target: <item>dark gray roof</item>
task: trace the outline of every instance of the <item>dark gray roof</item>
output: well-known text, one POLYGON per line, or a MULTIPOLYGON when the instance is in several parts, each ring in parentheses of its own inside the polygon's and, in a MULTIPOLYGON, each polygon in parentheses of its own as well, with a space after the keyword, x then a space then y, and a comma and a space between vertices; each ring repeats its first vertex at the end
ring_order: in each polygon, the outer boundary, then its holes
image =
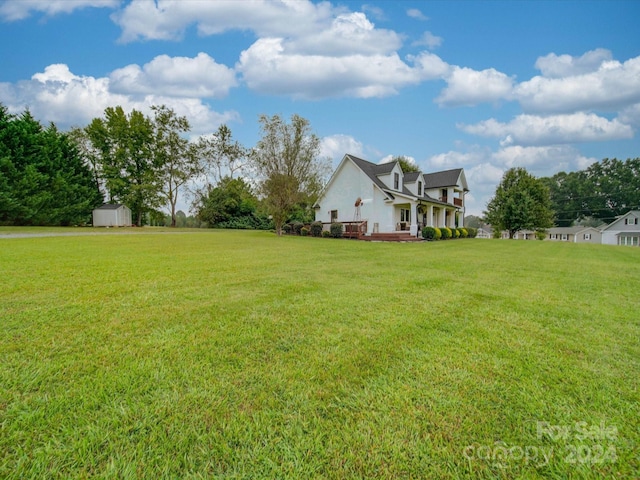
POLYGON ((429 189, 452 186, 456 185, 462 171, 459 167, 458 169, 454 169, 426 174, 423 175, 425 183, 425 188, 429 189))
MULTIPOLYGON (((377 176, 390 173, 396 162, 392 162, 383 164, 376 164, 348 154, 347 155, 370 179, 388 195, 391 199, 395 198, 392 193, 397 191, 391 189, 380 180, 377 176)), ((398 192, 410 197, 419 198, 434 203, 444 205, 449 205, 446 203, 431 197, 423 192, 423 197, 417 197, 406 188, 403 183, 403 188, 402 192, 398 192)), ((404 175, 404 181, 406 181, 407 175, 415 174, 417 179, 419 172, 411 172, 404 175)), ((459 176, 455 176, 454 182, 449 185, 455 185, 459 176)), ((448 172, 438 172, 430 175, 435 175, 448 172)), ((459 175, 462 169, 456 169, 459 175)), ((425 189, 428 189, 425 178, 425 189)))
POLYGON ((97 209, 106 210, 115 210, 125 205, 122 204, 106 204, 106 203, 97 208, 97 209))
POLYGON ((416 181, 420 175, 420 172, 407 172, 409 173, 404 173, 404 183, 412 183, 416 181))
POLYGON ((388 188, 377 176, 387 174, 393 169, 395 162, 387 163, 378 165, 349 154, 347 156, 381 189, 388 190, 388 188))

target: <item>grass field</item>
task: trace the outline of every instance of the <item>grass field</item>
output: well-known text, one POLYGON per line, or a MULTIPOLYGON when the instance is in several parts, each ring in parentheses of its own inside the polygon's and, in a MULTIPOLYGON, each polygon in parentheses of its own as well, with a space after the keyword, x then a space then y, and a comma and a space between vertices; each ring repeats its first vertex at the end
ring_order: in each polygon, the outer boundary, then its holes
POLYGON ((195 231, 178 235, 160 234, 0 239, 0 478, 573 478, 637 478, 639 473, 640 405, 640 248, 529 241, 463 240, 414 244, 371 243, 341 240, 275 236, 267 232, 195 231))

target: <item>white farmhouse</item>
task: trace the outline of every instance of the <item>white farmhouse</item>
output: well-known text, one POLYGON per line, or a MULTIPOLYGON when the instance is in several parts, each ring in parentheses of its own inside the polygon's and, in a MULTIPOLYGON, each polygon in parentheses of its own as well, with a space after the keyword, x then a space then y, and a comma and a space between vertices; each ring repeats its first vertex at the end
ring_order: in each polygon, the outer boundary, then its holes
POLYGON ((465 194, 469 191, 463 169, 456 169, 427 174, 419 172, 404 173, 397 161, 381 164, 375 164, 352 155, 346 154, 342 160, 319 197, 315 205, 315 219, 326 224, 337 222, 356 228, 363 235, 382 234, 389 234, 401 232, 416 236, 422 226, 449 227, 463 227, 465 194))
POLYGON ((619 245, 640 246, 640 211, 636 210, 627 213, 619 217, 614 221, 602 229, 602 244, 619 245))

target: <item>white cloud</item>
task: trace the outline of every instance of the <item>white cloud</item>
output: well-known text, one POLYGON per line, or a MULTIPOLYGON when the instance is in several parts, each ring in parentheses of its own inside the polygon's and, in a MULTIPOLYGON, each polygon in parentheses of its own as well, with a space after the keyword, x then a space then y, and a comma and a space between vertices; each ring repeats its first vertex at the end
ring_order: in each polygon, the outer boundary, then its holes
POLYGON ((568 55, 558 55, 551 53, 543 57, 538 58, 535 65, 541 72, 543 76, 551 78, 559 78, 585 74, 597 71, 603 62, 612 60, 612 55, 610 51, 605 49, 598 49, 587 52, 579 57, 575 57, 568 55))
POLYGON ((408 59, 416 65, 411 67, 400 59, 396 53, 385 55, 363 55, 359 54, 337 57, 317 55, 306 55, 287 53, 283 39, 273 38, 265 38, 257 41, 248 49, 242 52, 236 67, 249 87, 262 93, 284 95, 306 99, 349 96, 361 98, 382 97, 396 94, 401 87, 417 83, 428 78, 436 78, 448 66, 436 56, 426 53, 408 59))
POLYGON ((418 40, 412 43, 412 45, 417 46, 425 46, 431 50, 432 50, 438 47, 442 44, 443 40, 442 38, 434 35, 429 31, 423 33, 422 37, 418 40))
POLYGON ((214 59, 204 53, 199 53, 195 58, 181 57, 158 56, 142 67, 134 64, 113 71, 110 76, 111 88, 113 92, 127 94, 152 94, 176 97, 195 97, 199 98, 210 97, 223 97, 227 95, 230 88, 237 84, 234 71, 226 66, 216 63, 214 59))
POLYGON ((536 176, 551 176, 560 171, 569 171, 582 170, 598 160, 584 156, 572 146, 563 145, 559 146, 544 146, 532 147, 512 146, 501 148, 496 151, 478 146, 470 146, 467 151, 451 151, 433 156, 426 160, 425 172, 463 167, 471 192, 466 198, 466 214, 480 215, 485 208, 487 203, 494 194, 497 186, 506 170, 513 167, 523 167, 536 176))
POLYGON ((93 118, 102 116, 106 107, 120 105, 126 112, 134 108, 148 114, 152 105, 164 104, 175 110, 177 114, 187 116, 192 125, 193 134, 211 132, 219 125, 238 118, 238 114, 234 112, 219 113, 212 110, 198 99, 160 95, 132 96, 111 92, 109 77, 98 78, 73 74, 65 64, 54 64, 45 68, 44 72, 34 74, 30 80, 21 81, 15 84, 0 83, 0 102, 4 103, 13 112, 19 112, 28 107, 34 116, 45 123, 54 122, 63 129, 73 125, 87 125, 93 118))
POLYGON ((320 30, 319 26, 329 24, 333 16, 345 10, 334 7, 327 2, 315 4, 307 0, 283 1, 277 2, 265 0, 241 1, 216 1, 132 0, 125 8, 111 17, 122 29, 121 41, 127 42, 139 39, 176 39, 181 37, 188 26, 196 24, 200 35, 212 35, 231 30, 247 30, 255 32, 259 36, 296 36, 320 30))
POLYGON ((337 56, 360 54, 385 54, 396 51, 401 45, 401 39, 394 31, 380 29, 376 29, 363 13, 358 12, 339 15, 333 20, 330 27, 316 32, 310 32, 285 42, 286 49, 288 53, 317 54, 337 56))
POLYGON ((465 67, 453 66, 450 74, 446 79, 447 85, 436 100, 437 103, 447 106, 460 106, 464 105, 469 106, 476 105, 480 103, 511 99, 514 79, 492 68, 479 71, 465 67))
POLYGON ((560 145, 558 146, 531 146, 527 147, 519 146, 510 146, 503 148, 492 154, 492 159, 493 163, 506 169, 516 167, 524 167, 533 174, 537 176, 550 176, 560 171, 572 171, 582 169, 596 161, 596 159, 584 157, 573 147, 566 145, 560 145))
POLYGON ((28 17, 34 12, 41 12, 46 15, 51 16, 62 13, 70 13, 74 10, 89 7, 101 7, 116 8, 121 2, 121 0, 9 0, 0 4, 0 18, 9 21, 15 21, 24 19, 28 17))
POLYGON ((425 21, 429 18, 423 14, 419 9, 412 8, 407 10, 407 15, 412 18, 425 21))
POLYGON ((621 110, 618 118, 621 122, 639 127, 640 127, 640 103, 636 103, 638 104, 631 105, 621 110))
MULTIPOLYGON (((614 60, 603 60, 595 71, 558 78, 550 78, 542 76, 537 76, 525 82, 520 83, 514 90, 514 96, 526 111, 555 113, 594 110, 615 111, 626 106, 640 102, 640 57, 635 57, 622 63, 614 60)), ((554 68, 545 67, 546 71, 552 70, 554 74, 558 73, 562 70, 555 65, 554 68)), ((577 69, 570 67, 565 69, 568 73, 577 69)))
POLYGON ((344 156, 346 154, 351 154, 362 158, 364 154, 363 144, 352 137, 348 135, 340 134, 328 136, 322 138, 320 144, 320 156, 324 158, 329 158, 332 160, 334 169, 344 156))
POLYGON ((548 145, 584 142, 604 141, 630 138, 634 135, 632 128, 616 119, 611 120, 592 114, 580 112, 572 114, 548 116, 544 117, 524 114, 516 116, 510 123, 501 123, 492 118, 474 125, 464 125, 458 126, 465 132, 486 137, 502 137, 501 145, 508 145, 514 144, 523 145, 548 145))

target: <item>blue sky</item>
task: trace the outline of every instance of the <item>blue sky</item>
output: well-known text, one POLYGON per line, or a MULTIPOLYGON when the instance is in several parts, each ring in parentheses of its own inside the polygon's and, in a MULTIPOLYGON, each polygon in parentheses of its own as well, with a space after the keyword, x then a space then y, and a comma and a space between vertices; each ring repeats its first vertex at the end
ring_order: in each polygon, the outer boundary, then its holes
POLYGON ((464 167, 470 187, 466 214, 481 214, 506 168, 522 166, 539 177, 581 169, 605 157, 625 159, 640 156, 640 36, 637 32, 640 1, 557 1, 368 1, 312 2, 304 0, 180 0, 7 0, 0 2, 0 102, 16 113, 27 107, 43 124, 53 120, 61 129, 86 125, 111 105, 148 112, 151 105, 164 103, 191 120, 193 136, 210 134, 225 122, 239 141, 249 148, 259 139, 258 114, 302 115, 322 141, 322 153, 337 163, 347 152, 377 163, 396 155, 408 156, 425 172, 464 167))

